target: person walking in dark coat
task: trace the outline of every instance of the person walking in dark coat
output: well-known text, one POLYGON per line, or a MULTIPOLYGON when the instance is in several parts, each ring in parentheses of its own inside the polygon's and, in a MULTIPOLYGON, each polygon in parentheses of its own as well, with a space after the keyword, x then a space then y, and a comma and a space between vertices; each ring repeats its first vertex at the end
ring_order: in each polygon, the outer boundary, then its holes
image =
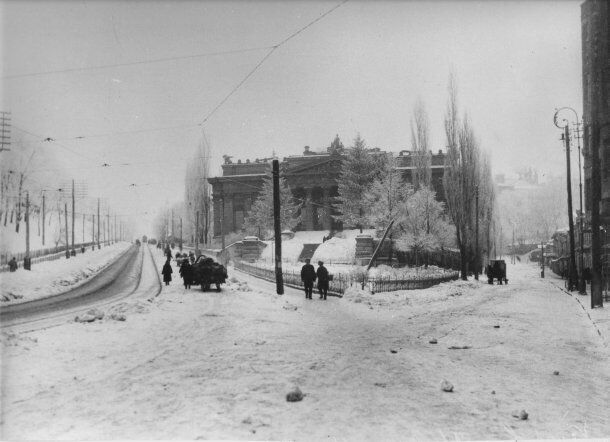
POLYGON ((172 275, 173 271, 170 263, 170 259, 168 258, 165 263, 162 270, 163 280, 164 281, 166 286, 168 286, 170 281, 172 280, 171 273, 172 275))
POLYGON ((183 279, 183 281, 185 289, 190 289, 191 288, 192 278, 192 268, 188 260, 188 258, 185 258, 182 262, 179 272, 183 279))
POLYGON ((168 260, 170 260, 172 257, 171 249, 170 248, 168 244, 164 252, 168 260))
POLYGON ((10 272, 14 272, 17 270, 18 266, 15 256, 8 262, 9 270, 10 272))
POLYGON ((319 266, 316 272, 318 283, 318 287, 320 298, 326 300, 327 298, 327 294, 329 282, 329 275, 328 271, 324 266, 322 261, 319 261, 318 264, 319 266))
POLYGON ((316 272, 314 266, 310 263, 310 259, 305 259, 306 264, 302 267, 301 274, 301 278, 304 285, 305 292, 306 296, 306 299, 312 299, 313 285, 317 277, 316 272))

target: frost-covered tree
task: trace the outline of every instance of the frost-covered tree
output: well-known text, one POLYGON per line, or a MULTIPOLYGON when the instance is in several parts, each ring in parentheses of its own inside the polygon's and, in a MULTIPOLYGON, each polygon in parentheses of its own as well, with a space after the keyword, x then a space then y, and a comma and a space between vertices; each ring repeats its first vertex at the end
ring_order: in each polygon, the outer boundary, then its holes
MULTIPOLYGON (((262 189, 258 197, 252 206, 244 222, 243 230, 247 234, 268 237, 271 235, 274 229, 273 198, 273 179, 269 172, 264 180, 262 189)), ((294 198, 285 178, 280 176, 279 182, 280 194, 280 221, 282 230, 293 230, 301 221, 300 209, 302 204, 294 198)))
MULTIPOLYGON (((406 202, 413 192, 412 186, 405 182, 400 171, 395 169, 395 160, 391 155, 387 155, 384 166, 384 172, 381 177, 375 179, 368 190, 364 193, 363 198, 367 216, 367 224, 373 226, 379 231, 383 231, 389 224, 392 220, 399 221, 402 219, 405 209, 406 202)), ((397 230, 393 227, 388 234, 389 243, 391 244, 397 230)), ((392 248, 390 248, 390 261, 392 258, 392 248)))
POLYGON ((358 134, 342 163, 341 171, 338 182, 338 194, 336 208, 340 215, 334 217, 348 227, 357 227, 362 231, 363 227, 368 225, 368 217, 364 196, 375 179, 380 177, 385 166, 385 155, 373 154, 367 150, 365 141, 358 134))
POLYGON ((436 199, 436 193, 428 187, 421 187, 406 200, 399 226, 400 232, 396 242, 397 248, 402 251, 412 251, 420 254, 441 248, 454 245, 453 237, 456 232, 446 218, 444 204, 436 199))

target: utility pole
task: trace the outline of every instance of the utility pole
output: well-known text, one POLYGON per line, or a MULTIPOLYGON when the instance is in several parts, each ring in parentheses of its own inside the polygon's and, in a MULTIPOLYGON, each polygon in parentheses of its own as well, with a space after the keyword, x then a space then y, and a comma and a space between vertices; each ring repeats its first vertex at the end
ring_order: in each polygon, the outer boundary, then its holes
MULTIPOLYGON (((279 171, 279 161, 275 159, 272 163, 273 165, 273 196, 274 218, 275 248, 275 264, 276 286, 276 290, 277 294, 282 295, 284 292, 283 284, 281 238, 280 200, 279 171)), ((224 234, 223 236, 223 244, 224 242, 224 234)), ((224 207, 224 200, 223 202, 223 209, 224 207)))
POLYGON ((69 243, 68 234, 68 218, 67 203, 64 203, 65 217, 64 215, 65 223, 65 230, 66 250, 66 258, 69 259, 70 257, 69 243))
POLYGON ((510 256, 510 260, 511 264, 514 264, 516 260, 515 259, 515 224, 514 222, 512 223, 513 227, 513 252, 511 258, 510 256))
POLYGON ((600 126, 596 121, 591 123, 590 127, 591 133, 590 157, 591 171, 591 231, 592 274, 591 291, 591 308, 603 307, 602 286, 602 281, 601 241, 600 232, 601 225, 600 220, 601 184, 601 170, 599 154, 600 144, 600 126))
POLYGON ((100 200, 98 197, 97 204, 97 246, 98 250, 101 248, 100 243, 100 221, 101 223, 100 214, 100 200))
POLYGON ((43 189, 42 198, 42 244, 44 247, 45 243, 45 196, 46 196, 43 189))
POLYGON ((107 224, 106 222, 107 238, 108 243, 109 245, 111 240, 110 231, 110 216, 109 209, 108 207, 107 216, 107 224))
POLYGON ((224 252, 225 246, 225 211, 224 190, 221 184, 221 186, 221 247, 223 252, 224 252))
POLYGON ((92 237, 91 235, 92 243, 92 251, 94 251, 96 242, 95 241, 95 214, 92 214, 92 237))
POLYGON ((568 205, 569 234, 570 246, 570 264, 568 286, 569 291, 574 290, 577 284, 575 249, 575 247, 573 213, 572 203, 571 182, 570 153, 570 142, 569 123, 564 128, 564 135, 566 152, 567 170, 567 183, 568 205))
POLYGON ((544 247, 544 243, 542 240, 541 245, 541 278, 544 278, 545 276, 545 266, 544 247))
POLYGON ((195 241, 194 243, 195 247, 195 251, 196 255, 198 254, 198 250, 199 234, 199 211, 196 211, 196 217, 195 236, 195 241))
MULTIPOLYGON (((474 276, 475 280, 479 280, 479 212, 478 208, 479 204, 479 188, 478 183, 475 187, 475 267, 474 276)), ((514 248, 513 251, 514 254, 514 248)))
POLYGON ((179 218, 180 224, 180 236, 179 247, 180 251, 182 251, 183 245, 183 230, 182 217, 179 218))
POLYGON ((580 267, 579 294, 586 295, 586 284, 584 266, 584 228, 583 221, 584 223, 583 200, 582 178, 581 163, 581 146, 580 142, 581 136, 580 124, 577 120, 575 130, 576 134, 578 153, 579 190, 579 209, 580 213, 579 218, 579 240, 580 246, 579 261, 580 267))
POLYGON ((174 212, 172 208, 171 211, 171 232, 172 240, 175 236, 174 225, 174 212))
POLYGON ((75 253, 75 189, 74 180, 72 180, 72 237, 72 250, 71 252, 74 257, 75 253))
POLYGON ((117 217, 115 213, 114 218, 114 242, 117 242, 117 217))
POLYGON ((25 214, 26 232, 26 255, 24 259, 24 263, 23 268, 26 270, 31 270, 30 246, 30 229, 29 206, 29 191, 26 191, 26 206, 25 210, 26 210, 25 214))

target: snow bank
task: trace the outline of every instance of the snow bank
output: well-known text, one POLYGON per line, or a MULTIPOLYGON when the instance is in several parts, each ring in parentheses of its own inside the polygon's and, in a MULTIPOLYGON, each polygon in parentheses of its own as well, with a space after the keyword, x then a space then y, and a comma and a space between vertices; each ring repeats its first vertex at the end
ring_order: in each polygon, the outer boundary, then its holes
POLYGON ((0 299, 4 302, 19 303, 50 296, 65 292, 82 284, 91 277, 98 273, 113 261, 132 244, 124 241, 93 251, 88 251, 83 254, 78 254, 68 259, 61 259, 33 264, 30 272, 21 268, 14 272, 0 272, 0 299))
POLYGON ((385 265, 379 265, 379 266, 371 268, 368 273, 369 277, 376 278, 393 278, 398 279, 421 278, 440 276, 442 276, 448 273, 453 273, 453 271, 449 271, 443 268, 435 266, 421 267, 405 267, 395 268, 385 265))

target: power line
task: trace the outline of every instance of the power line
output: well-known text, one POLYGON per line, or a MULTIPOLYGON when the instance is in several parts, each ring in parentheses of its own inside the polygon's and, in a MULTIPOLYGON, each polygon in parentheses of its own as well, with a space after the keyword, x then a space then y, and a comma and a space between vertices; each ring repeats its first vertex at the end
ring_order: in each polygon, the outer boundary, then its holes
POLYGON ((185 125, 180 125, 161 127, 152 128, 146 129, 139 129, 128 131, 120 131, 104 133, 96 134, 82 135, 68 138, 58 139, 58 141, 62 141, 77 140, 91 138, 98 138, 119 135, 131 134, 152 132, 159 131, 179 129, 192 128, 197 128, 200 126, 197 124, 183 124, 185 125))
POLYGON ((262 57, 262 58, 252 70, 248 72, 244 78, 213 108, 211 112, 208 113, 200 124, 202 125, 229 99, 259 68, 272 54, 276 50, 287 42, 331 13, 350 0, 344 0, 327 11, 320 16, 299 29, 275 45, 271 47, 270 51, 262 57))
POLYGON ((241 53, 257 51, 271 48, 271 46, 267 46, 265 47, 257 47, 242 49, 222 51, 211 52, 187 55, 183 56, 169 57, 121 63, 101 65, 89 66, 77 68, 69 68, 57 70, 36 72, 21 74, 7 75, 2 78, 6 79, 11 79, 65 73, 87 71, 92 70, 109 69, 117 67, 131 66, 138 65, 164 62, 205 57, 210 56, 224 55, 241 53))

